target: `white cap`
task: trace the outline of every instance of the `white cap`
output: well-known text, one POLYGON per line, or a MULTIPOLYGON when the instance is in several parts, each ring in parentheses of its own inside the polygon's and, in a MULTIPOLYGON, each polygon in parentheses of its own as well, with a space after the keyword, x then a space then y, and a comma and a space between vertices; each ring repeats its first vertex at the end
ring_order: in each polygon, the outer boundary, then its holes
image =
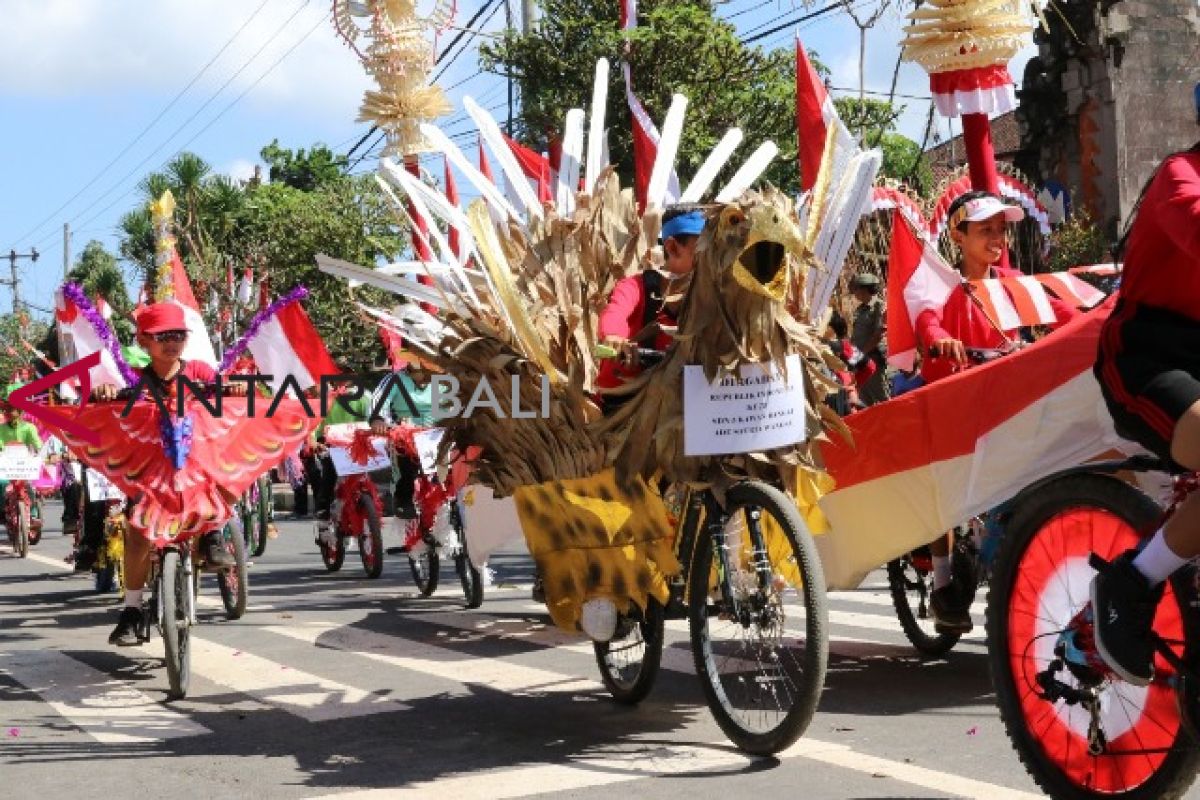
POLYGON ((963 222, 978 222, 990 219, 996 215, 1003 214, 1006 222, 1018 222, 1025 218, 1025 211, 1018 206, 1005 203, 991 194, 964 202, 949 221, 949 227, 955 228, 963 222))

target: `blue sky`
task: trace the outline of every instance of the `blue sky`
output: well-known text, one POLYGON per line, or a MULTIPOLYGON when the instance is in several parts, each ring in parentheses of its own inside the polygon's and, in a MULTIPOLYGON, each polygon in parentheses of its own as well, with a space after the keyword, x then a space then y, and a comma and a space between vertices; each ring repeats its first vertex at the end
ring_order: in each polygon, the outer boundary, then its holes
MULTIPOLYGON (((354 121, 362 92, 370 84, 353 53, 338 39, 328 18, 328 0, 0 0, 0 253, 36 247, 42 255, 36 265, 21 261, 23 298, 35 307, 51 308, 53 291, 63 275, 62 224, 70 222, 74 258, 89 240, 98 239, 115 252, 117 221, 136 204, 136 181, 183 148, 199 154, 217 170, 240 178, 250 175, 261 147, 277 137, 286 147, 306 147, 320 141, 344 153, 368 128, 354 121)), ((800 25, 802 39, 832 70, 834 87, 857 87, 858 30, 843 11, 800 25)), ((477 38, 440 78, 457 110, 465 93, 501 114, 507 92, 501 79, 477 71, 477 38)), ((894 3, 867 37, 866 89, 887 92, 898 51, 902 13, 894 3)), ((806 7, 791 0, 727 0, 717 10, 744 32, 801 16, 806 7)), ((898 93, 928 98, 928 78, 916 64, 901 65, 898 93)), ((921 139, 929 101, 913 99, 901 121, 902 133, 921 139)), ((757 43, 768 48, 791 47, 794 26, 757 43)), ((458 0, 457 25, 466 24, 484 0, 458 0)), ((493 34, 505 25, 501 9, 482 30, 493 34)), ((1032 46, 1010 65, 1018 81, 1032 46)), ((0 311, 11 308, 10 289, 0 286, 0 311)), ((458 112, 447 120, 453 133, 464 129, 458 112)), ((9 277, 7 259, 0 262, 0 279, 9 277)), ((940 136, 948 136, 948 122, 938 119, 940 136)), ((649 109, 660 118, 666 109, 649 109)), ((521 3, 511 0, 516 15, 521 3)))

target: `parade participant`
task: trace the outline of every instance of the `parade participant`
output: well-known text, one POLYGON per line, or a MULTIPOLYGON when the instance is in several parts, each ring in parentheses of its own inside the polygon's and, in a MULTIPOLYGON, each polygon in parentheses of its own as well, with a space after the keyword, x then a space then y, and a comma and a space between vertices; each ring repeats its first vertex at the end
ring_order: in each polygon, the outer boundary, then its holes
MULTIPOLYGON (((1119 298, 1102 331, 1095 372, 1118 433, 1145 446, 1159 456, 1186 470, 1200 470, 1200 141, 1189 150, 1166 157, 1144 189, 1120 248, 1125 257, 1119 298)), ((1147 685, 1152 677, 1154 648, 1149 633, 1165 579, 1200 553, 1200 493, 1191 493, 1140 551, 1130 551, 1115 560, 1094 579, 1091 589, 1097 650, 1119 677, 1134 685, 1147 685)), ((1197 121, 1200 125, 1200 84, 1195 89, 1197 121)))
POLYGON ((824 337, 829 348, 846 368, 834 371, 834 376, 841 388, 837 392, 826 397, 826 403, 843 417, 865 407, 859 397, 854 375, 855 371, 862 366, 865 356, 849 340, 849 328, 843 316, 835 311, 832 315, 824 337))
MULTIPOLYGON (((428 427, 433 425, 431 371, 419 361, 405 362, 399 370, 386 378, 377 389, 371 407, 379 409, 380 415, 371 418, 372 429, 376 434, 385 435, 391 426, 405 420, 416 426, 428 427)), ((420 471, 420 466, 416 459, 402 454, 396 460, 394 499, 396 516, 410 520, 417 516, 414 500, 414 486, 420 471)))
POLYGON ((664 256, 663 270, 648 269, 618 281, 598 322, 598 335, 602 342, 622 351, 622 359, 608 359, 602 363, 596 385, 603 389, 616 388, 641 372, 636 353, 640 346, 664 351, 670 346, 683 296, 695 265, 695 246, 705 224, 704 212, 691 206, 677 206, 664 212, 660 237, 664 256))
POLYGON ((867 406, 886 401, 889 397, 889 386, 886 375, 886 357, 882 350, 886 332, 886 318, 884 300, 878 295, 880 283, 878 276, 870 273, 860 273, 850 282, 850 288, 858 304, 854 312, 851 329, 851 342, 868 360, 856 369, 856 383, 862 403, 867 406))
MULTIPOLYGON (((969 296, 969 281, 1020 275, 1018 271, 1002 267, 1000 263, 1008 245, 1009 231, 1007 225, 1024 219, 1024 211, 988 192, 972 191, 962 195, 951 204, 947 217, 950 236, 961 252, 961 258, 956 267, 966 281, 955 288, 940 311, 926 310, 916 320, 917 339, 924 349, 921 375, 926 384, 968 368, 967 348, 1004 350, 1011 348, 1019 337, 1019 330, 1001 331, 974 298, 969 296)), ((953 580, 951 557, 954 535, 952 530, 930 544, 935 585, 929 604, 938 632, 968 632, 973 626, 969 611, 969 587, 960 586, 953 580)), ((1075 309, 1055 298, 1048 297, 1058 326, 1076 316, 1075 309)))
MULTIPOLYGON (((145 306, 137 316, 137 344, 150 355, 150 365, 134 371, 165 399, 168 407, 174 402, 175 378, 180 375, 196 383, 207 383, 217 380, 217 373, 206 364, 196 361, 183 361, 181 356, 189 336, 182 307, 175 303, 165 302, 145 306)), ((136 533, 125 537, 123 566, 126 588, 125 603, 117 624, 109 638, 109 643, 121 646, 132 646, 139 643, 137 631, 142 619, 141 599, 149 571, 153 544, 145 537, 136 533)), ((224 546, 219 534, 212 532, 204 535, 200 544, 209 565, 219 567, 233 566, 235 562, 224 546)), ((115 399, 117 391, 113 385, 102 385, 94 391, 95 398, 102 401, 115 399)), ((245 384, 232 384, 230 394, 245 394, 245 384)))

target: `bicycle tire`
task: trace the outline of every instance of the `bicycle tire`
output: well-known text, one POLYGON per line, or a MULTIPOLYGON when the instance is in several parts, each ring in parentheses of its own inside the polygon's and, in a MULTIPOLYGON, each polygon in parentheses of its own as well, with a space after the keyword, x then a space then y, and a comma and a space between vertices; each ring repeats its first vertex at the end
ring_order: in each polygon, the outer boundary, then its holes
POLYGON ((30 544, 30 529, 28 509, 24 504, 18 502, 17 517, 17 541, 18 553, 21 558, 27 558, 30 544))
POLYGON ((459 543, 459 553, 455 557, 455 565, 463 590, 467 609, 474 609, 480 607, 483 601, 484 589, 481 571, 474 566, 470 559, 465 530, 457 509, 451 509, 451 520, 456 532, 459 543))
POLYGON ((257 534, 255 546, 251 550, 251 555, 256 558, 264 554, 269 536, 269 527, 273 520, 273 487, 267 475, 259 478, 259 489, 256 507, 256 514, 257 534))
POLYGON ((383 569, 384 554, 381 525, 377 509, 371 496, 364 494, 359 497, 359 502, 364 514, 364 530, 358 534, 359 553, 361 562, 367 577, 374 580, 381 576, 383 569))
MULTIPOLYGON (((1038 633, 1039 624, 1058 628, 1060 619, 1089 603, 1088 589, 1093 572, 1086 565, 1087 553, 1096 552, 1109 559, 1137 541, 1139 533, 1150 530, 1161 515, 1156 503, 1130 485, 1107 475, 1083 474, 1061 477, 1020 497, 997 554, 988 598, 987 629, 989 666, 999 709, 1007 734, 1023 765, 1038 785, 1051 796, 1073 800, 1097 798, 1175 798, 1181 796, 1195 779, 1200 759, 1171 689, 1153 684, 1141 696, 1143 705, 1131 715, 1117 678, 1107 684, 1109 706, 1122 711, 1128 729, 1110 738, 1116 753, 1088 756, 1085 736, 1078 736, 1067 708, 1059 709, 1035 693, 1030 685, 1039 660, 1049 663, 1054 654, 1040 659, 1037 646, 1047 635, 1038 633), (1141 742, 1138 730, 1144 718, 1152 724, 1148 728, 1170 740, 1164 752, 1134 756, 1122 753, 1126 738, 1141 742), (1046 558, 1052 559, 1051 571, 1038 568, 1046 558), (1032 713, 1040 730, 1030 730, 1032 713), (1022 607, 1030 603, 1037 605, 1035 613, 1022 607), (1114 780, 1137 784, 1118 786, 1110 782, 1114 780), (1052 582, 1038 575, 1048 573, 1052 582)), ((1160 605, 1155 627, 1174 610, 1182 621, 1179 595, 1171 590, 1160 605)))
POLYGON ((432 546, 426 545, 425 549, 415 555, 410 552, 408 556, 410 571, 421 597, 427 597, 433 594, 439 584, 440 560, 437 550, 432 546))
POLYGON ((661 604, 653 597, 649 597, 645 611, 638 618, 622 617, 618 625, 618 634, 606 642, 593 642, 594 653, 603 684, 615 701, 623 705, 636 705, 646 697, 653 687, 660 669, 665 632, 665 613, 661 604), (616 654, 637 647, 638 641, 645 647, 636 663, 630 662, 623 670, 614 662, 616 654), (623 643, 629 639, 634 639, 629 644, 623 643))
POLYGON ((181 566, 179 551, 169 549, 162 553, 159 581, 159 624, 165 650, 165 659, 169 685, 168 698, 172 700, 182 699, 186 696, 190 679, 189 623, 186 616, 182 593, 191 591, 186 575, 181 566))
MULTIPOLYGON (((734 655, 716 652, 710 625, 723 614, 741 611, 722 591, 721 608, 713 607, 709 601, 709 581, 713 559, 713 542, 708 530, 700 531, 689 577, 689 624, 694 662, 710 709, 722 730, 739 749, 755 755, 770 755, 785 749, 802 736, 814 715, 824 683, 828 654, 828 616, 824 578, 815 545, 792 500, 778 489, 754 480, 735 484, 726 495, 725 519, 734 520, 739 512, 755 510, 770 514, 787 541, 802 587, 798 592, 804 603, 804 649, 798 658, 791 658, 791 670, 749 680, 735 678, 727 685, 722 679, 721 666, 737 668, 744 663, 761 668, 771 663, 786 671, 785 657, 793 649, 771 645, 769 653, 745 653, 750 646, 760 648, 769 639, 756 633, 742 640, 734 655), (752 687, 746 706, 751 714, 763 706, 765 686, 776 699, 781 688, 787 695, 784 708, 776 708, 782 715, 778 722, 763 729, 753 729, 738 716, 742 711, 734 706, 729 688, 752 687)), ((752 620, 747 626, 738 621, 731 630, 735 633, 761 629, 752 620)), ((782 639, 784 619, 778 618, 779 634, 773 638, 782 639)), ((749 599, 761 599, 762 589, 756 588, 749 599)), ((778 581, 772 564, 772 591, 778 581)), ((768 615, 760 608, 759 621, 768 615)))
POLYGON ((246 552, 253 556, 258 546, 257 510, 251 507, 248 494, 240 500, 238 517, 242 524, 242 531, 246 552))
POLYGON ((925 583, 927 577, 906 556, 888 563, 887 568, 888 582, 897 618, 906 637, 915 649, 923 656, 935 658, 945 655, 957 644, 962 635, 957 632, 928 632, 923 625, 928 613, 926 593, 913 587, 914 581, 910 579, 910 567, 918 580, 925 583), (911 594, 916 590, 920 599, 917 609, 913 608, 911 594), (921 607, 925 605, 925 615, 922 615, 921 607))
POLYGON ((221 535, 227 549, 234 555, 235 566, 221 569, 216 575, 227 619, 236 620, 243 616, 247 607, 248 589, 247 553, 245 539, 239 532, 235 530, 232 523, 227 523, 222 530, 221 535))

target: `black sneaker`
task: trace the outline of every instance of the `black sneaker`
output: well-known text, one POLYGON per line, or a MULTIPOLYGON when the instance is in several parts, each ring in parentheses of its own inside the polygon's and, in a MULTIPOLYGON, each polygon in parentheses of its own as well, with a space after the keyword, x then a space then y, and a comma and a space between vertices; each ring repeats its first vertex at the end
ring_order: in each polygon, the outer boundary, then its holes
POLYGON ((544 603, 546 600, 544 583, 541 573, 535 573, 534 580, 531 591, 531 599, 535 602, 544 603))
POLYGON ((964 596, 956 582, 952 582, 946 586, 933 590, 930 596, 930 611, 934 622, 935 630, 939 633, 966 633, 972 631, 973 625, 968 602, 964 602, 964 596))
POLYGON ((236 566, 236 559, 226 548, 223 537, 219 532, 213 532, 202 536, 201 547, 206 565, 213 568, 231 568, 236 566))
POLYGON ((1154 647, 1151 631, 1155 611, 1162 594, 1162 586, 1151 588, 1146 579, 1132 564, 1137 551, 1129 551, 1108 564, 1094 554, 1088 561, 1098 573, 1091 583, 1091 599, 1094 623, 1094 637, 1098 653, 1112 670, 1125 681, 1136 686, 1146 686, 1152 678, 1154 647))
POLYGON ((143 616, 141 608, 125 607, 120 614, 118 622, 108 639, 109 644, 124 647, 140 645, 139 630, 142 624, 143 616))

